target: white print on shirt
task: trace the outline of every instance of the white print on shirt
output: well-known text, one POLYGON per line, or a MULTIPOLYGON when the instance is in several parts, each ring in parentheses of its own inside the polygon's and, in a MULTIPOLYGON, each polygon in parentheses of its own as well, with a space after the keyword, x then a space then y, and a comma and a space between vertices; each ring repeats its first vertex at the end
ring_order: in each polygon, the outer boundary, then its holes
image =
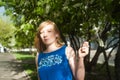
POLYGON ((48 67, 58 64, 62 63, 62 56, 55 54, 57 55, 51 55, 41 59, 39 63, 39 68, 44 67, 48 67))

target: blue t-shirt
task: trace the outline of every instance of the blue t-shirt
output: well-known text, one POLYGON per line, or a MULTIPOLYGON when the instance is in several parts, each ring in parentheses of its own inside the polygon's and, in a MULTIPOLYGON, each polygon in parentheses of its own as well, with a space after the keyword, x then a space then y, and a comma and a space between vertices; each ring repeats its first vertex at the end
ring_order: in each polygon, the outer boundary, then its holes
POLYGON ((66 46, 65 45, 63 46, 59 49, 48 53, 43 53, 41 52, 38 57, 38 74, 40 78, 40 80, 72 80, 73 74, 72 76, 72 72, 67 59, 65 54, 65 50, 66 46))

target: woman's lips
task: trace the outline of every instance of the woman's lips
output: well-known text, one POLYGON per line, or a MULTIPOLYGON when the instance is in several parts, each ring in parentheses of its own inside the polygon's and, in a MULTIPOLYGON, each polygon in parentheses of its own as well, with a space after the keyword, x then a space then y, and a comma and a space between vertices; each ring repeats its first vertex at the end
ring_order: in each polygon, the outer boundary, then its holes
POLYGON ((47 41, 49 39, 44 39, 44 41, 47 41))

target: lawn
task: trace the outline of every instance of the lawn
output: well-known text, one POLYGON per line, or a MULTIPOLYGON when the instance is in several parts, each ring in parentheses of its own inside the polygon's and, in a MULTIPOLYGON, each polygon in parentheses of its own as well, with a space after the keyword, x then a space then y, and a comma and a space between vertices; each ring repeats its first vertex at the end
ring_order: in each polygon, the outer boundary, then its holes
POLYGON ((37 72, 35 62, 35 56, 28 52, 15 52, 17 53, 12 53, 15 55, 16 59, 22 63, 23 68, 28 75, 30 76, 31 80, 37 80, 37 74, 36 70, 37 72))

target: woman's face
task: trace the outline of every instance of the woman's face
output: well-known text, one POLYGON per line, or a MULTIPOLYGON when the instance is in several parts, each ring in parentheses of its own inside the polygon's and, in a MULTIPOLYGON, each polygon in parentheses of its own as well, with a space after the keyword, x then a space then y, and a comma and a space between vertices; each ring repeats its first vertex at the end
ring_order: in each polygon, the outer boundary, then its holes
POLYGON ((42 40, 45 45, 50 45, 54 43, 56 43, 57 40, 56 39, 58 34, 55 32, 53 25, 48 25, 44 27, 40 30, 40 36, 42 40))

